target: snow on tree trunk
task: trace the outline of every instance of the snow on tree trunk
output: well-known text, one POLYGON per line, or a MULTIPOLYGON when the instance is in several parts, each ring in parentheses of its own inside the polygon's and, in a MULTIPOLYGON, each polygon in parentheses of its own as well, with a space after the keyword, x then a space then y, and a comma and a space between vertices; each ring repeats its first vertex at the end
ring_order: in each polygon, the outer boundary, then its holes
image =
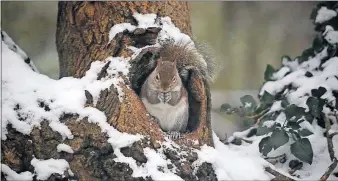
MULTIPOLYGON (((58 180, 64 177, 71 179, 88 181, 103 180, 146 180, 159 179, 163 173, 170 179, 177 179, 177 175, 183 179, 197 179, 212 180, 216 179, 216 175, 210 163, 193 164, 198 158, 195 148, 199 148, 203 145, 213 146, 212 132, 210 125, 210 92, 208 83, 195 72, 191 73, 187 88, 190 93, 190 104, 193 112, 189 122, 193 132, 185 134, 183 138, 170 144, 164 141, 166 137, 157 124, 151 121, 143 104, 132 88, 131 82, 135 81, 131 73, 135 72, 136 65, 130 62, 129 73, 125 74, 119 72, 116 79, 110 77, 114 71, 111 67, 126 66, 124 57, 132 57, 133 51, 127 46, 142 47, 153 44, 161 29, 156 27, 136 28, 133 32, 125 31, 111 38, 109 31, 115 24, 128 23, 139 27, 133 13, 154 13, 161 17, 168 16, 176 26, 184 33, 191 35, 188 3, 182 2, 168 1, 164 3, 152 2, 59 2, 56 41, 60 62, 60 79, 57 85, 51 80, 45 81, 57 86, 66 83, 66 88, 62 90, 66 92, 70 84, 69 90, 76 92, 87 86, 79 81, 103 82, 113 81, 110 87, 102 90, 96 95, 91 93, 99 86, 90 87, 90 91, 83 89, 83 96, 78 93, 72 95, 87 98, 85 107, 70 107, 75 105, 70 99, 68 112, 54 114, 56 109, 67 105, 54 99, 47 100, 36 100, 38 105, 32 105, 33 117, 26 116, 24 111, 29 112, 25 107, 23 100, 12 108, 18 116, 21 121, 31 127, 20 130, 10 117, 6 121, 6 131, 1 133, 7 137, 1 143, 1 163, 7 165, 8 169, 2 169, 2 176, 23 178, 21 174, 28 177, 32 177, 31 172, 39 180, 58 180), (104 113, 108 123, 114 128, 107 128, 106 122, 102 121, 105 117, 95 111, 92 107, 96 108, 104 113), (165 164, 159 161, 158 154, 154 150, 166 156, 165 164), (128 133, 135 135, 143 135, 141 141, 134 142, 137 137, 129 137, 128 133), (44 110, 43 114, 50 116, 39 116, 33 113, 40 112, 34 106, 44 110), (97 79, 91 80, 94 71, 98 72, 97 79), (119 142, 126 136, 127 143, 119 142), (95 61, 103 61, 103 63, 91 64, 95 61), (14 172, 21 173, 13 176, 14 172), (100 72, 95 69, 101 67, 100 72), (73 113, 80 110, 79 114, 73 113), (54 120, 57 115, 59 120, 54 120)), ((48 86, 46 83, 46 93, 41 97, 48 95, 48 86)), ((36 91, 32 89, 34 95, 40 96, 36 91)), ((34 74, 41 79, 46 79, 34 74)))
MULTIPOLYGON (((114 25, 121 23, 129 23, 133 25, 137 23, 133 15, 134 12, 145 14, 148 13, 155 13, 159 16, 166 16, 170 17, 175 25, 184 33, 191 35, 191 30, 189 14, 189 8, 187 2, 179 2, 169 1, 165 3, 153 2, 84 2, 80 3, 70 2, 60 2, 58 15, 56 39, 58 52, 60 59, 60 77, 69 76, 82 77, 89 68, 91 62, 98 60, 104 60, 109 56, 115 57, 120 56, 125 57, 130 56, 132 52, 127 48, 128 46, 141 47, 153 44, 158 35, 159 29, 153 28, 149 28, 146 30, 137 29, 132 33, 126 32, 117 34, 109 43, 109 29, 114 25)), ((120 131, 135 134, 139 133, 149 135, 156 140, 163 140, 162 134, 158 130, 157 124, 153 124, 149 128, 149 119, 146 115, 146 111, 142 103, 136 94, 125 85, 121 85, 125 94, 124 101, 119 104, 117 93, 113 87, 108 90, 102 91, 96 107, 105 113, 108 119, 108 122, 120 131)), ((190 103, 195 115, 194 120, 190 119, 190 122, 199 122, 200 126, 192 133, 185 136, 189 140, 193 139, 199 141, 199 145, 207 144, 212 145, 211 131, 210 126, 210 110, 208 106, 211 100, 206 97, 210 94, 206 84, 198 75, 192 76, 190 87, 190 92, 197 92, 190 103)), ((132 66, 130 72, 134 72, 135 66, 132 66)))

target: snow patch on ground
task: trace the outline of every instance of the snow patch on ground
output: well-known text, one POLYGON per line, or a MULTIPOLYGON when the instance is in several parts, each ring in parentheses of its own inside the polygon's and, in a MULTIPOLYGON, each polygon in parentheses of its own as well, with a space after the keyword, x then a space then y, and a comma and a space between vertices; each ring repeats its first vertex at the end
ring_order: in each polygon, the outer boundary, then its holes
POLYGON ((28 171, 20 173, 17 173, 11 169, 11 168, 4 164, 1 164, 1 171, 5 176, 6 180, 11 181, 16 181, 20 180, 25 181, 32 181, 33 179, 33 175, 32 173, 28 171))
POLYGON ((61 151, 69 153, 74 153, 74 152, 70 146, 63 143, 61 145, 60 143, 57 147, 57 152, 63 152, 61 151))
POLYGON ((210 147, 205 145, 201 149, 197 151, 199 158, 194 164, 199 165, 204 162, 212 163, 213 166, 218 179, 219 180, 268 180, 272 178, 264 171, 264 166, 271 166, 268 162, 261 158, 257 152, 258 146, 253 150, 235 150, 230 146, 224 145, 218 138, 214 132, 213 137, 215 148, 210 147))
POLYGON ((69 165, 67 161, 63 159, 57 159, 39 160, 35 158, 34 158, 31 160, 31 164, 34 168, 34 170, 38 180, 45 180, 49 178, 52 174, 56 173, 61 175, 64 176, 64 172, 67 171, 69 175, 73 176, 73 172, 70 170, 69 165))

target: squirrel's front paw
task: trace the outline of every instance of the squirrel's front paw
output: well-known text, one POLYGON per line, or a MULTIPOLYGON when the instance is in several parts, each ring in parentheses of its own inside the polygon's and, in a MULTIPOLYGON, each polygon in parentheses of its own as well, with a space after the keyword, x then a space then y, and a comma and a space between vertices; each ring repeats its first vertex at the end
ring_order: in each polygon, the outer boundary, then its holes
POLYGON ((168 132, 168 138, 172 140, 177 140, 183 138, 183 137, 180 132, 173 131, 169 131, 171 132, 168 132))

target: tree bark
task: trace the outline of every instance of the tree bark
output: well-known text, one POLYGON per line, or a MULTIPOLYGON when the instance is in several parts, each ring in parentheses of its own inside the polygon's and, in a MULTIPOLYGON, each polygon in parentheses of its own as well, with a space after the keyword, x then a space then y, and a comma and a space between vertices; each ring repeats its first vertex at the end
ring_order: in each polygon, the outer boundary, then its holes
MULTIPOLYGON (((119 33, 109 44, 109 31, 112 26, 121 23, 130 23, 135 25, 136 21, 133 17, 133 13, 154 13, 160 16, 169 16, 177 27, 186 34, 191 35, 191 30, 188 3, 172 1, 158 2, 65 2, 59 2, 57 24, 56 41, 60 64, 60 77, 70 76, 83 77, 93 61, 103 61, 110 56, 128 57, 133 53, 125 47, 131 46, 140 47, 152 44, 160 29, 150 28, 141 33, 129 32, 119 33)), ((62 136, 50 129, 48 120, 41 122, 41 128, 34 128, 30 136, 23 136, 8 126, 7 140, 1 142, 3 156, 0 161, 17 172, 28 171, 33 173, 34 169, 30 164, 33 155, 39 159, 47 159, 51 158, 67 160, 75 176, 70 176, 65 173, 67 178, 84 181, 109 180, 151 180, 151 178, 132 178, 133 171, 128 164, 113 161, 116 156, 111 146, 107 141, 108 137, 102 133, 100 127, 85 120, 77 121, 77 115, 64 114, 59 120, 65 123, 74 135, 73 139, 62 140, 62 136), (61 143, 69 144, 74 151, 74 154, 56 151, 56 146, 61 143)), ((124 93, 123 101, 119 102, 117 90, 113 85, 108 89, 101 91, 98 102, 93 106, 92 97, 88 91, 84 92, 87 98, 87 106, 92 106, 104 112, 107 117, 107 121, 119 131, 134 134, 141 134, 146 137, 129 147, 121 148, 122 155, 135 159, 138 165, 146 163, 147 159, 143 152, 143 148, 158 149, 162 146, 158 143, 164 141, 165 135, 157 124, 151 121, 143 104, 129 81, 125 79, 126 84, 121 86, 124 93)), ((196 71, 192 71, 187 86, 191 110, 189 122, 193 131, 184 135, 183 139, 176 141, 182 147, 178 148, 163 148, 165 156, 177 167, 177 175, 184 179, 192 180, 201 179, 213 180, 217 178, 210 163, 204 163, 196 169, 191 164, 197 160, 197 154, 193 151, 192 146, 197 148, 205 144, 213 146, 210 118, 210 109, 211 105, 209 85, 196 71), (177 152, 186 151, 187 155, 177 155, 177 152), (197 177, 193 172, 197 170, 197 177)), ((132 83, 137 80, 131 75, 140 64, 131 64, 129 79, 132 83)), ((63 178, 58 174, 54 174, 47 180, 57 180, 63 178)), ((98 79, 106 77, 105 69, 98 75, 98 79)), ((148 58, 141 54, 138 58, 148 58)))
MULTIPOLYGON (((147 45, 152 44, 150 40, 156 38, 159 30, 154 29, 145 31, 141 34, 125 33, 120 33, 108 44, 109 39, 108 34, 111 27, 116 24, 123 23, 130 23, 135 25, 137 23, 132 14, 136 12, 144 14, 149 13, 154 13, 160 16, 168 16, 172 19, 173 23, 185 33, 191 36, 191 31, 188 2, 164 1, 166 2, 60 2, 58 14, 56 40, 60 63, 60 77, 67 76, 82 77, 89 68, 91 62, 98 60, 104 61, 108 56, 130 56, 131 52, 126 47, 130 45, 140 47, 147 45)), ((157 131, 158 127, 156 124, 149 122, 144 106, 134 91, 127 88, 128 85, 122 85, 125 94, 124 101, 120 104, 117 98, 117 93, 113 87, 109 90, 102 91, 98 102, 96 106, 99 110, 104 111, 108 118, 108 122, 120 131, 136 134, 137 133, 148 135, 157 140, 163 140, 163 134, 157 131), (151 123, 151 129, 148 128, 151 123)), ((194 120, 189 120, 191 126, 195 122, 200 123, 193 133, 186 135, 186 138, 198 140, 202 144, 212 145, 211 132, 207 109, 210 104, 210 99, 206 99, 209 91, 205 81, 197 75, 191 76, 191 81, 188 88, 193 95, 190 103, 195 115, 194 120)), ((136 65, 132 65, 131 72, 136 69, 136 65)))

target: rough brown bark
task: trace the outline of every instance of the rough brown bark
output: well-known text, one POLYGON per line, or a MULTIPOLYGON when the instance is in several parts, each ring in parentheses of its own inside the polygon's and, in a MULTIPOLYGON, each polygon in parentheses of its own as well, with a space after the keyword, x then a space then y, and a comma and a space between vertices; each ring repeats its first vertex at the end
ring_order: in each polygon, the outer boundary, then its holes
POLYGON ((132 16, 134 12, 143 13, 154 13, 160 16, 169 16, 178 28, 185 33, 191 35, 191 30, 188 2, 169 1, 157 2, 144 2, 140 1, 130 2, 125 1, 103 2, 88 2, 60 2, 59 7, 56 38, 57 50, 59 54, 60 66, 60 77, 69 76, 82 77, 87 70, 91 62, 97 60, 103 60, 109 56, 119 56, 124 55, 125 47, 128 43, 124 42, 122 37, 114 39, 112 43, 108 45, 108 34, 111 27, 116 24, 123 23, 130 23, 135 25, 136 23, 132 16))
MULTIPOLYGON (((155 13, 161 16, 169 16, 172 20, 184 33, 191 35, 188 3, 172 1, 158 2, 65 2, 59 2, 56 41, 60 64, 60 77, 70 76, 82 77, 89 68, 91 62, 99 60, 103 61, 110 56, 131 56, 131 51, 125 48, 130 45, 140 47, 153 43, 153 39, 157 37, 158 29, 152 28, 136 33, 119 33, 108 45, 108 34, 111 27, 116 24, 125 22, 136 23, 132 16, 133 12, 144 13, 155 13)), ((73 178, 66 174, 66 178, 84 181, 109 180, 151 180, 151 178, 132 178, 132 170, 127 163, 114 162, 115 155, 111 145, 107 142, 108 138, 97 125, 90 123, 86 120, 76 121, 77 115, 69 115, 65 113, 59 120, 66 124, 74 135, 73 139, 62 140, 62 136, 50 129, 48 120, 41 122, 41 129, 35 128, 30 135, 23 135, 8 126, 7 140, 1 142, 1 155, 1 161, 17 172, 29 171, 33 173, 35 169, 29 164, 34 155, 37 159, 64 159, 68 161, 72 170, 76 174, 73 178), (57 153, 56 148, 59 143, 69 144, 74 151, 73 155, 63 152, 57 153)), ((196 169, 191 165, 198 157, 191 147, 198 147, 205 144, 213 146, 210 121, 210 93, 209 86, 203 78, 196 72, 192 72, 187 87, 190 94, 189 100, 194 113, 189 122, 196 127, 193 132, 184 135, 183 139, 176 141, 182 148, 163 148, 165 156, 172 161, 171 167, 175 165, 181 178, 189 180, 215 180, 216 176, 210 164, 204 163, 196 169), (177 152, 186 151, 187 155, 178 156, 177 152), (193 174, 194 169, 197 174, 193 174)), ((117 92, 113 85, 100 93, 100 97, 95 107, 104 112, 110 124, 120 131, 135 134, 141 134, 146 136, 144 140, 134 143, 131 147, 122 148, 121 151, 125 156, 134 158, 139 165, 148 162, 143 152, 143 148, 148 147, 156 150, 162 147, 158 142, 164 141, 164 134, 156 123, 152 122, 146 114, 147 112, 144 106, 128 81, 125 78, 126 85, 121 85, 125 94, 123 103, 119 102, 117 92)), ((94 106, 90 93, 86 91, 87 102, 85 106, 94 106)), ((61 174, 54 174, 47 180, 62 180, 61 174)), ((132 73, 135 72, 136 64, 132 64, 129 80, 133 81, 132 73)), ((104 69, 99 75, 98 79, 106 76, 104 69)), ((148 58, 142 56, 138 58, 148 58)))
MULTIPOLYGON (((132 24, 136 24, 135 20, 132 16, 134 12, 143 13, 154 13, 160 16, 169 16, 178 28, 179 28, 185 33, 191 35, 189 8, 187 2, 166 1, 164 2, 60 2, 59 7, 56 43, 60 61, 60 77, 67 76, 82 77, 89 68, 91 62, 98 60, 104 60, 109 56, 131 56, 130 51, 125 48, 130 45, 138 47, 151 44, 150 39, 156 38, 158 30, 155 28, 146 30, 142 33, 123 33, 119 34, 113 39, 111 43, 108 43, 108 34, 111 27, 116 24, 127 22, 132 24)), ((135 134, 138 133, 148 135, 157 140, 163 140, 163 135, 156 124, 150 122, 148 116, 145 115, 146 111, 142 103, 135 92, 122 85, 126 95, 122 104, 118 101, 116 92, 112 86, 110 91, 106 90, 101 92, 100 98, 96 107, 102 111, 104 111, 108 118, 108 122, 121 131, 135 134)), ((206 91, 209 91, 204 82, 198 75, 192 76, 189 89, 192 94, 194 105, 192 105, 196 116, 191 122, 199 122, 200 126, 196 128, 194 132, 185 136, 189 141, 190 139, 199 140, 199 144, 205 144, 212 145, 211 134, 207 111, 208 105, 206 91)), ((131 69, 135 69, 134 65, 131 69)), ((187 139, 183 139, 185 143, 187 139)))

